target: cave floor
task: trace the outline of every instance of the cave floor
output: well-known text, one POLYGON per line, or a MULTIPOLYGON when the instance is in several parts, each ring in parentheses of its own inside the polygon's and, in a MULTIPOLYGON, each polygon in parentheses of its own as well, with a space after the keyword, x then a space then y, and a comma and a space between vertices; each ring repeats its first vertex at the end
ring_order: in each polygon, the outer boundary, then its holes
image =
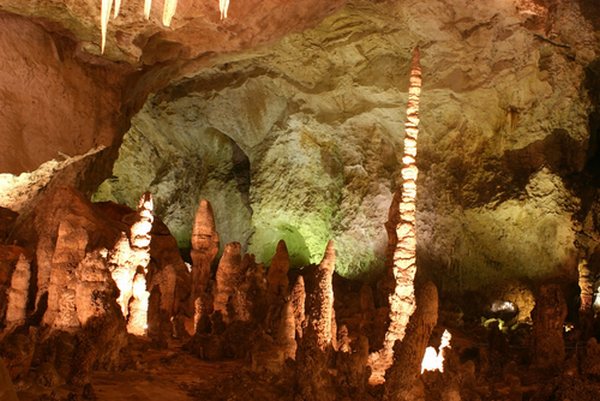
POLYGON ((136 358, 136 367, 122 372, 96 372, 92 377, 91 383, 98 401, 190 401, 196 399, 187 394, 192 387, 198 387, 233 377, 242 366, 242 361, 229 361, 209 362, 198 359, 184 352, 178 347, 171 347, 163 350, 148 349, 142 358, 136 358))

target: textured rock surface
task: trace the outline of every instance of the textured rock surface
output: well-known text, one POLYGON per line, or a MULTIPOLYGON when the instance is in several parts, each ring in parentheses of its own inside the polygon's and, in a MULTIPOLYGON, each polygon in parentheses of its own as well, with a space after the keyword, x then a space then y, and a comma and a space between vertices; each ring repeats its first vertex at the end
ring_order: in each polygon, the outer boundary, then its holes
POLYGON ((2 95, 0 145, 5 151, 0 161, 0 205, 17 209, 25 196, 32 196, 56 176, 59 170, 91 151, 105 148, 104 152, 94 153, 92 160, 77 166, 68 174, 62 174, 61 185, 72 185, 87 192, 95 190, 98 184, 109 176, 123 134, 128 128, 131 114, 141 106, 149 92, 165 86, 172 79, 183 76, 188 69, 197 69, 210 64, 218 54, 246 49, 277 39, 289 31, 297 31, 313 25, 344 4, 343 0, 324 3, 314 0, 289 3, 283 0, 254 0, 232 5, 229 20, 219 22, 216 2, 179 1, 176 16, 170 28, 165 28, 159 21, 158 8, 162 9, 163 2, 155 2, 151 20, 146 22, 141 14, 142 1, 124 1, 119 19, 110 21, 107 51, 100 58, 99 39, 100 2, 93 0, 46 0, 31 2, 16 0, 1 0, 0 5, 1 39, 0 47, 3 57, 0 67, 0 91, 2 95), (21 196, 15 200, 3 192, 21 196), (24 176, 12 175, 37 170, 24 176))
POLYGON ((588 119, 593 100, 586 91, 586 68, 599 54, 592 14, 581 15, 579 2, 558 1, 551 6, 517 0, 484 5, 440 0, 385 3, 355 0, 314 29, 287 36, 276 45, 226 59, 154 95, 135 118, 110 181, 105 184, 102 196, 132 203, 143 182, 172 205, 164 218, 183 244, 193 217, 192 207, 201 193, 214 204, 218 228, 225 241, 240 240, 262 261, 268 261, 280 239, 286 240, 293 266, 318 261, 325 242, 332 237, 336 240, 338 272, 350 278, 381 271, 387 242, 384 224, 398 177, 410 51, 417 43, 421 47, 424 84, 421 104, 420 169, 417 224, 421 265, 443 271, 442 288, 467 289, 507 277, 543 277, 574 268, 576 261, 574 217, 580 206, 571 179, 585 169, 589 140, 588 119), (230 226, 219 224, 224 215, 229 215, 230 226), (182 191, 194 195, 178 200, 182 191))

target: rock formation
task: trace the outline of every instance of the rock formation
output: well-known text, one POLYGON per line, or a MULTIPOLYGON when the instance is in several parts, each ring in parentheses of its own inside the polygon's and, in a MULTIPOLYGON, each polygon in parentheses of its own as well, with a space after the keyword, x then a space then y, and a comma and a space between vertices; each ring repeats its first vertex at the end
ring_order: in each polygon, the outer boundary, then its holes
POLYGON ((192 299, 195 311, 194 319, 196 326, 203 315, 208 317, 212 311, 212 303, 207 292, 210 279, 211 269, 211 265, 219 250, 219 237, 215 225, 214 217, 211 204, 206 199, 201 199, 195 216, 191 240, 192 276, 192 299))
POLYGON ((21 325, 25 322, 27 309, 28 295, 31 275, 30 264, 23 253, 20 253, 11 278, 10 287, 7 292, 7 298, 5 320, 6 324, 9 329, 21 325))
POLYGON ((120 291, 118 301, 124 317, 128 322, 127 328, 130 333, 138 335, 145 335, 147 328, 147 318, 149 294, 145 277, 148 272, 148 266, 150 259, 151 230, 154 219, 153 212, 153 201, 150 193, 144 193, 139 202, 135 220, 131 226, 129 240, 123 232, 111 253, 109 262, 112 277, 120 291))
POLYGON ((413 283, 417 268, 416 259, 417 242, 416 217, 416 205, 418 169, 416 165, 418 128, 419 122, 419 100, 421 89, 421 73, 419 49, 415 47, 411 63, 409 93, 406 114, 403 165, 401 172, 403 180, 398 212, 399 220, 395 228, 397 241, 393 257, 392 271, 395 282, 395 287, 389 298, 389 315, 390 323, 384 339, 383 348, 372 356, 371 365, 373 372, 372 378, 373 382, 381 382, 385 370, 391 365, 394 344, 398 340, 402 340, 409 319, 415 308, 414 290, 413 283))
POLYGON ((556 284, 543 284, 536 293, 536 304, 532 312, 533 326, 532 337, 533 335, 533 344, 532 353, 534 364, 539 367, 550 369, 559 369, 565 358, 565 346, 563 336, 563 328, 567 312, 567 307, 561 287, 556 284))
POLYGON ((275 254, 271 260, 271 264, 267 274, 267 299, 269 303, 274 303, 288 296, 288 290, 289 283, 288 276, 289 264, 290 264, 288 251, 284 240, 280 240, 277 245, 275 254))
POLYGON ((245 273, 241 271, 242 266, 241 247, 240 243, 235 242, 226 244, 217 268, 215 284, 213 293, 214 295, 214 301, 213 308, 215 312, 219 312, 226 323, 232 320, 230 304, 230 300, 236 289, 241 283, 245 273))
POLYGON ((335 266, 336 254, 333 241, 329 240, 321 264, 315 267, 307 279, 306 286, 306 328, 299 344, 297 356, 297 371, 296 376, 300 393, 305 401, 323 401, 335 399, 332 379, 329 373, 328 368, 333 350, 332 341, 332 320, 334 315, 333 308, 334 297, 333 299, 332 277, 335 266))
POLYGON ((391 368, 386 372, 385 381, 385 391, 384 400, 402 400, 415 399, 411 395, 415 388, 415 383, 421 373, 421 364, 434 327, 437 323, 438 313, 438 294, 436 286, 431 282, 427 282, 417 291, 417 306, 415 312, 410 319, 403 340, 397 341, 394 347, 394 362, 391 368))

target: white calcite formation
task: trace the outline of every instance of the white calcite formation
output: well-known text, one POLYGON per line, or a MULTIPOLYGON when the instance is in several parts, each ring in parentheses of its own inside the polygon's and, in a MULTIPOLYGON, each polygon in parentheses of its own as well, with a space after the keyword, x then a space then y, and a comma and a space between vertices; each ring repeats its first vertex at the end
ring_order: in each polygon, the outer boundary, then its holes
POLYGON ((147 329, 147 315, 149 294, 146 288, 146 281, 145 277, 150 259, 150 253, 151 231, 154 218, 152 213, 153 207, 152 195, 146 192, 139 201, 136 221, 131 225, 129 238, 123 232, 109 255, 109 266, 112 277, 120 291, 117 301, 121 308, 123 315, 128 322, 128 332, 138 335, 144 335, 147 329))

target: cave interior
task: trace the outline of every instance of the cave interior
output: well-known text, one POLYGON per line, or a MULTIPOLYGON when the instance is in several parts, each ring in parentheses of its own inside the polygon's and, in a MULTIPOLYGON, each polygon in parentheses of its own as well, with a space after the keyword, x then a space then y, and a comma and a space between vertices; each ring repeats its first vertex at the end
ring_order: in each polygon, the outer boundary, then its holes
POLYGON ((0 0, 0 401, 232 401, 236 400, 329 401, 600 401, 600 4, 599 0, 218 0, 0 0))

